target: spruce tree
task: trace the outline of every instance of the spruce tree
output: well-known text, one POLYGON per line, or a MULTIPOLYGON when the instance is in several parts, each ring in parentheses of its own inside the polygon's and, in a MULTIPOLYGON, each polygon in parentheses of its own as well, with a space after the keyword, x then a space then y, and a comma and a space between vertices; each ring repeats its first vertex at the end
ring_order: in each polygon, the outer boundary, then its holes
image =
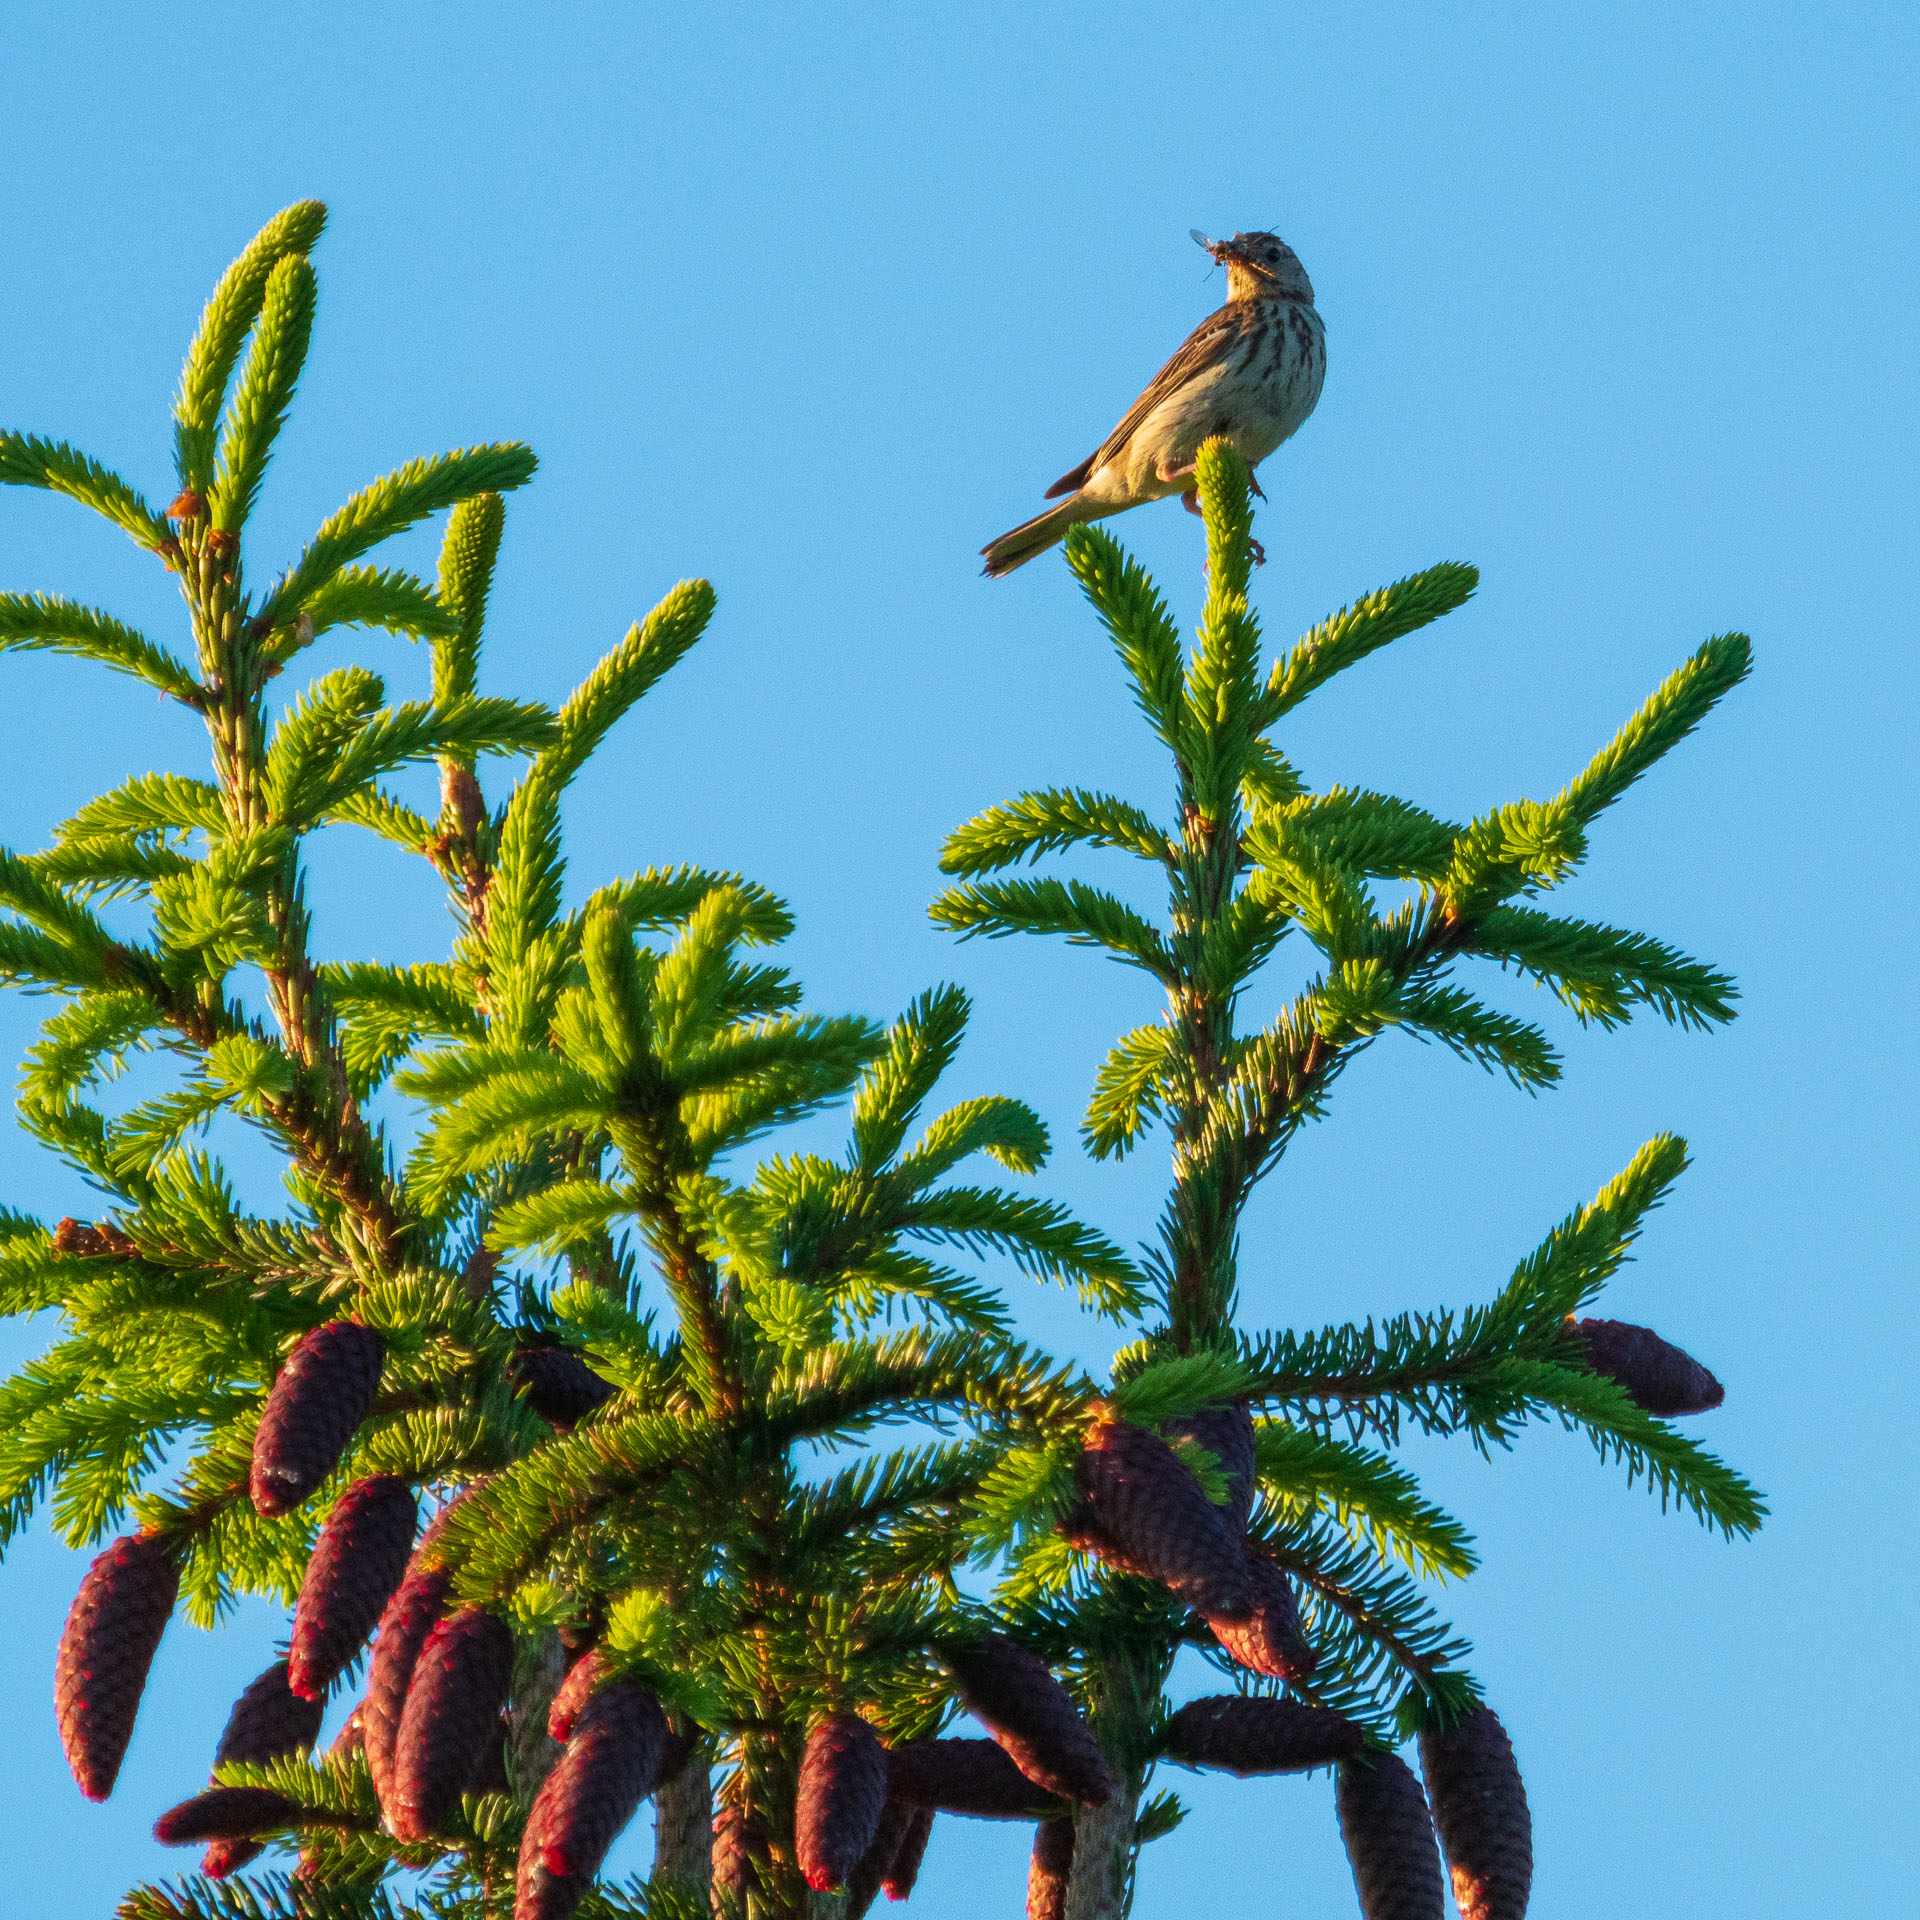
POLYGON ((1753 1492, 1665 1422, 1718 1398, 1712 1376, 1644 1329, 1582 1317, 1685 1159, 1664 1137, 1551 1236, 1488 1307, 1301 1333, 1237 1325, 1237 1227, 1251 1191, 1370 1040, 1398 1025, 1535 1087, 1557 1070, 1541 1033, 1476 1001, 1453 976, 1475 957, 1519 970, 1604 1027, 1643 1007, 1688 1025, 1729 1017, 1731 984, 1661 943, 1524 905, 1580 863, 1590 823, 1747 671, 1744 640, 1710 642, 1561 796, 1459 826, 1378 794, 1307 791, 1271 735, 1331 675, 1462 601, 1471 572, 1441 567, 1360 603, 1260 673, 1247 475, 1223 445, 1202 456, 1211 588, 1190 659, 1151 583, 1095 528, 1067 547, 1176 772, 1176 827, 1100 794, 1031 793, 954 836, 938 919, 962 932, 1057 931, 1153 974, 1168 1010, 1118 1044, 1098 1077, 1085 1142, 1116 1156, 1165 1119, 1175 1156, 1161 1238, 1143 1266, 1049 1200, 968 1176, 977 1154, 1025 1177, 1048 1157, 1047 1130, 1017 1099, 931 1106, 969 1018, 964 994, 933 988, 890 1024, 803 1011, 800 985, 765 956, 793 927, 784 903, 738 875, 657 865, 567 901, 565 792, 614 726, 701 637, 714 608, 704 581, 675 587, 557 710, 480 692, 488 595, 526 448, 496 445, 411 463, 353 497, 278 576, 248 584, 248 522, 308 347, 323 209, 306 202, 272 221, 221 280, 190 351, 175 407, 177 492, 166 512, 65 444, 0 435, 0 479, 70 493, 124 529, 179 581, 190 645, 177 651, 68 600, 0 594, 0 645, 57 649, 136 676, 204 720, 212 777, 145 774, 88 803, 37 856, 0 851, 0 975, 56 1002, 22 1075, 21 1121, 101 1193, 91 1220, 0 1215, 0 1307, 59 1316, 55 1344, 0 1390, 0 1489, 8 1538, 48 1499, 63 1538, 107 1545, 83 1580, 55 1666, 61 1733, 84 1791, 111 1792, 153 1654, 175 1610, 207 1628, 244 1592, 291 1609, 288 1649, 237 1700, 205 1787, 160 1815, 161 1838, 207 1848, 198 1875, 128 1894, 132 1919, 854 1914, 909 1893, 941 1812, 1032 1827, 1034 1914, 1121 1912, 1138 1846, 1178 1822, 1178 1799, 1144 1792, 1160 1761, 1239 1774, 1337 1767, 1339 1808, 1367 1913, 1439 1911, 1436 1824, 1467 1913, 1523 1912, 1530 1861, 1512 1752, 1414 1574, 1467 1572, 1472 1545, 1391 1456, 1404 1425, 1505 1445, 1530 1418, 1558 1417, 1728 1533, 1759 1523, 1753 1492), (307 902, 304 842, 331 823, 368 830, 423 858, 455 916, 447 957, 424 965, 328 955, 307 902), (1130 1336, 1103 1380, 1027 1347, 986 1260, 1065 1282, 1130 1336), (273 685, 321 635, 356 626, 428 644, 431 697, 396 701, 368 667, 335 668, 290 697, 273 685), (1133 851, 1166 877, 1165 928, 1082 883, 979 877, 1075 844, 1133 851), (1241 1032, 1238 996, 1294 933, 1321 967, 1278 1022, 1241 1032), (385 539, 446 512, 435 582, 365 562, 385 539), (237 1124, 276 1150, 285 1194, 242 1194, 218 1150, 237 1124), (608 1846, 651 1797, 655 1872, 617 1887, 599 1880, 608 1846), (754 1151, 841 1101, 852 1109, 846 1152, 754 1151), (1168 1668, 1196 1644, 1236 1690, 1168 1711, 1168 1668), (174 1084, 129 1106, 104 1089, 139 1054, 174 1084), (314 1754, 323 1703, 364 1688, 328 1753, 314 1754), (393 781, 437 768, 438 814, 409 807, 393 781), (1417 1736, 1428 1792, 1392 1749, 1417 1736))
MULTIPOLYGON (((1144 1298, 1120 1250, 1049 1202, 954 1176, 981 1153, 1024 1175, 1047 1157, 1046 1130, 1021 1102, 988 1096, 926 1115, 969 1017, 957 989, 931 990, 893 1024, 799 1012, 800 986, 761 955, 792 931, 784 904, 736 875, 657 866, 565 904, 562 799, 606 734, 699 639, 714 605, 704 581, 677 586, 557 711, 479 692, 486 610, 510 490, 534 471, 526 448, 496 445, 409 464, 348 501, 287 570, 251 590, 246 526, 308 345, 322 208, 305 203, 274 220, 220 282, 189 354, 175 411, 178 493, 164 514, 86 455, 18 433, 0 439, 0 475, 77 496, 127 531, 180 581, 192 652, 172 652, 104 613, 43 596, 0 597, 0 641, 62 650, 141 678, 206 721, 213 778, 144 775, 89 803, 39 856, 0 853, 0 970, 58 1001, 24 1074, 21 1120, 101 1192, 94 1220, 4 1217, 4 1308, 58 1314, 61 1337, 0 1392, 0 1479, 12 1534, 50 1493, 62 1537, 85 1545, 134 1520, 87 1574, 59 1654, 61 1732, 84 1790, 110 1793, 169 1614, 209 1627, 244 1592, 292 1606, 291 1651, 238 1704, 207 1788, 161 1816, 161 1839, 210 1847, 199 1877, 129 1895, 128 1916, 426 1912, 442 1915, 682 1912, 708 1898, 714 1764, 722 1769, 720 1910, 797 1915, 880 1837, 831 1793, 809 1802, 813 1859, 795 1817, 823 1727, 931 1733, 987 1628, 954 1584, 972 1540, 963 1520, 1011 1420, 1044 1427, 1086 1396, 1084 1382, 1016 1344, 1000 1293, 965 1261, 998 1254, 1118 1315, 1144 1298), (303 879, 306 836, 344 821, 421 855, 451 898, 457 937, 441 963, 323 958, 303 879), (272 685, 324 632, 352 625, 430 643, 432 699, 395 701, 367 667, 338 667, 276 705, 272 685), (249 1205, 202 1134, 218 1120, 250 1125, 281 1158, 284 1202, 249 1205), (788 1154, 736 1171, 753 1142, 850 1096, 853 1138, 844 1160, 788 1154), (648 1794, 659 1803, 655 1883, 592 1891, 605 1850, 648 1794), (436 584, 361 563, 384 539, 450 508, 436 584), (378 1620, 366 1697, 329 1755, 312 1757, 319 1700, 351 1674, 378 1620), (99 1090, 133 1054, 170 1058, 175 1088, 116 1112, 99 1090), (412 810, 387 783, 419 763, 438 765, 439 815, 412 810), (266 1846, 300 1850, 299 1876, 227 1881, 266 1846), (480 777, 486 756, 527 761, 497 806, 480 777), (428 1875, 406 1901, 378 1889, 395 1866, 428 1875), (376 1093, 413 1102, 394 1126, 370 1116, 376 1093), (416 1548, 417 1494, 441 1511, 416 1548)), ((869 1878, 902 1872, 898 1845, 947 1790, 936 1763, 869 1878)), ((1010 1767, 1026 1813, 1066 1805, 1010 1767)))
POLYGON ((1033 1912, 1103 1920, 1128 1910, 1139 1846, 1178 1824, 1177 1795, 1142 1796, 1159 1762, 1253 1774, 1336 1765, 1341 1823, 1366 1920, 1443 1912, 1433 1810, 1463 1914, 1513 1920, 1526 1910, 1531 1864, 1526 1798, 1504 1733, 1464 1663, 1469 1652, 1411 1576, 1462 1576, 1476 1565, 1469 1535, 1392 1456, 1404 1432, 1462 1436, 1487 1452, 1542 1418, 1579 1430, 1660 1496, 1730 1536, 1755 1530, 1765 1509, 1749 1485, 1668 1422, 1719 1404, 1718 1382, 1649 1330, 1583 1316, 1687 1162, 1684 1142, 1658 1135, 1589 1203, 1560 1222, 1488 1303, 1311 1330, 1246 1328, 1238 1312, 1241 1222, 1253 1192, 1377 1038, 1401 1030, 1534 1091, 1554 1084, 1560 1059, 1544 1032, 1476 997, 1471 969, 1483 962, 1545 987, 1585 1024, 1609 1030, 1642 1013, 1701 1030, 1732 1018, 1735 988, 1724 974, 1645 934, 1554 915, 1533 903, 1580 869, 1599 818, 1749 672, 1750 643, 1737 633, 1708 640, 1557 795, 1453 823, 1406 799, 1340 786, 1313 792, 1284 750, 1286 717, 1338 674, 1463 604, 1478 581, 1473 568, 1443 563, 1364 598, 1318 626, 1268 667, 1249 593, 1254 555, 1250 476, 1228 441, 1202 447, 1196 487, 1207 530, 1208 593, 1190 651, 1154 583, 1099 526, 1072 529, 1065 556, 1112 642, 1140 713, 1170 761, 1173 811, 1165 821, 1110 793, 1048 787, 991 808, 949 837, 941 866, 961 881, 934 902, 933 919, 962 936, 1058 935, 1146 974, 1165 998, 1160 1016, 1120 1037, 1099 1068, 1081 1131, 1092 1156, 1121 1158, 1162 1123, 1171 1141, 1171 1180, 1149 1264, 1153 1306, 1080 1423, 1009 1454, 989 1491, 981 1537, 1012 1552, 999 1600, 1015 1634, 1071 1669, 1124 1791, 1078 1815, 1070 1849, 1056 1828, 1037 1830, 1033 1912), (1079 879, 989 877, 1072 848, 1130 854, 1167 888, 1162 924, 1079 879), (1169 1713, 1164 1686, 1180 1648, 1195 1645, 1237 1691, 1169 1713), (1306 976, 1276 1019, 1248 1026, 1242 1001, 1286 959, 1306 976), (1427 1794, 1393 1750, 1418 1734, 1427 1794))

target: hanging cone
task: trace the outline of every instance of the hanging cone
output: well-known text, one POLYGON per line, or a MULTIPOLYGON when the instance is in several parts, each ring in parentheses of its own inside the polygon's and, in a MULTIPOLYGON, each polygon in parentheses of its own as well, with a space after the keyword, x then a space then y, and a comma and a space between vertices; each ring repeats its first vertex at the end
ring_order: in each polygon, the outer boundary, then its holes
POLYGON ((1522 1780, 1505 1730, 1491 1708, 1475 1708, 1446 1730, 1421 1734, 1419 1752, 1435 1823, 1450 1870, 1455 1900, 1463 1920, 1525 1920, 1533 1870, 1530 1814, 1522 1780))
POLYGON ((603 1680, 606 1672, 606 1661, 600 1649, 594 1648, 582 1655, 570 1668, 553 1696, 549 1707, 547 1731, 550 1738, 563 1743, 570 1738, 577 1718, 591 1696, 603 1680))
POLYGON ((345 1763, 353 1754, 363 1751, 365 1746, 365 1707, 363 1702, 355 1705, 349 1713, 328 1749, 327 1758, 330 1762, 345 1763))
POLYGON ((1174 1761, 1231 1772, 1242 1777, 1305 1771, 1355 1757, 1365 1744, 1362 1728, 1331 1711, 1285 1700, 1235 1695, 1203 1698, 1181 1707, 1168 1722, 1163 1752, 1174 1761))
POLYGON ((1226 1518, 1209 1502, 1192 1473, 1165 1442, 1141 1428, 1110 1419, 1093 1427, 1076 1465, 1076 1481, 1098 1530, 1125 1554, 1129 1570, 1145 1571, 1203 1614, 1231 1614, 1246 1608, 1249 1599, 1242 1542, 1226 1518))
POLYGON ((1237 1613, 1207 1615, 1208 1623, 1217 1641, 1238 1664, 1269 1677, 1294 1680, 1312 1673, 1318 1660, 1303 1634, 1297 1602, 1290 1581, 1270 1556, 1249 1542, 1244 1547, 1249 1603, 1237 1613))
POLYGON ((933 1827, 935 1816, 933 1809, 922 1807, 913 1809, 903 1838, 883 1879, 883 1887, 890 1901, 901 1902, 909 1898, 917 1880, 933 1827))
POLYGON ((509 1694, 513 1657, 512 1635, 504 1620, 476 1609, 466 1609, 436 1624, 422 1648, 409 1685, 393 1755, 390 1796, 384 1803, 390 1829, 403 1841, 424 1840, 447 1822, 486 1758, 509 1694))
POLYGON ((534 1412, 555 1428, 570 1428, 613 1397, 616 1389, 568 1348, 551 1346, 518 1347, 506 1369, 509 1384, 522 1394, 534 1412))
POLYGON ((1026 1776, 1001 1747, 990 1739, 924 1739, 897 1745, 888 1752, 888 1795, 914 1806, 982 1818, 1035 1820, 1059 1814, 1060 1802, 1026 1776))
POLYGON ((1341 1763, 1337 1772, 1336 1799, 1340 1828, 1355 1881, 1363 1920, 1446 1920, 1442 1867, 1425 1798, 1418 1778, 1396 1755, 1382 1754, 1341 1763))
POLYGON ((62 1633, 56 1664, 55 1705, 61 1740, 76 1780, 87 1798, 101 1802, 110 1794, 129 1743, 147 1675, 177 1597, 178 1570, 168 1544, 156 1535, 122 1536, 95 1559, 84 1576, 62 1633))
POLYGON ((356 1481, 336 1503, 318 1537, 300 1591, 293 1622, 289 1668, 293 1690, 306 1699, 319 1700, 365 1642, 406 1571, 418 1517, 417 1501, 406 1481, 394 1476, 375 1476, 356 1481))
POLYGON ((328 1478, 370 1408, 379 1383, 384 1351, 378 1335, 353 1321, 335 1321, 312 1331, 295 1346, 268 1394, 253 1446, 250 1483, 254 1509, 264 1516, 283 1514, 298 1506, 328 1478))
POLYGON ((259 1764, 311 1748, 318 1736, 324 1712, 321 1702, 299 1698, 290 1690, 287 1661, 276 1661, 247 1686, 232 1708, 214 1755, 214 1767, 233 1762, 259 1764))
POLYGON ((1106 1803, 1116 1786, 1098 1742, 1072 1699, 1040 1658, 997 1633, 976 1642, 944 1647, 941 1655, 958 1682, 962 1701, 1030 1780, 1061 1796, 1093 1807, 1106 1803))
POLYGON ((1073 1821, 1067 1817, 1041 1822, 1036 1829, 1030 1861, 1027 1891, 1027 1920, 1065 1920, 1075 1835, 1073 1821))
POLYGON ((1055 1530, 1069 1546, 1096 1556, 1112 1571, 1149 1579, 1154 1577, 1148 1568, 1129 1557, 1098 1523, 1089 1504, 1082 1499, 1058 1519, 1055 1530))
POLYGON ((840 1713, 821 1722, 808 1737, 800 1769, 795 1818, 796 1858, 807 1884, 816 1891, 838 1891, 874 1840, 887 1798, 888 1754, 871 1727, 859 1717, 840 1713))
POLYGON ((217 1841, 244 1840, 311 1822, 327 1823, 327 1815, 315 1815, 287 1795, 257 1787, 214 1787, 170 1809, 156 1821, 153 1832, 160 1844, 175 1846, 217 1841))
POLYGON ((890 1799, 885 1804, 874 1839, 848 1877, 845 1920, 861 1920, 876 1900, 909 1829, 920 1811, 890 1799))
MULTIPOLYGON (((759 1885, 759 1877, 770 1858, 770 1844, 760 1822, 737 1804, 723 1805, 714 1818, 712 1857, 714 1893, 745 1898, 759 1885)), ((516 1912, 516 1920, 527 1919, 516 1912)))
MULTIPOLYGON (((288 1687, 288 1663, 279 1660, 252 1681, 233 1706, 214 1756, 214 1769, 230 1762, 262 1763, 313 1747, 324 1714, 321 1703, 297 1698, 288 1687)), ((263 1845, 252 1839, 216 1839, 204 1855, 200 1868, 209 1878, 222 1879, 243 1868, 264 1851, 263 1845)))
POLYGON ((407 1690, 422 1647, 445 1611, 451 1593, 452 1573, 430 1565, 433 1551, 449 1519, 465 1495, 447 1504, 424 1533, 408 1570, 382 1614, 369 1669, 367 1687, 361 1707, 364 1746, 375 1791, 384 1808, 391 1794, 393 1761, 407 1690))
POLYGON ((249 1839, 224 1839, 212 1842, 203 1854, 200 1871, 208 1878, 218 1880, 223 1879, 240 1870, 260 1856, 265 1850, 263 1842, 249 1839))
POLYGON ((1223 1407, 1206 1409, 1167 1423, 1164 1434, 1169 1441, 1192 1440, 1214 1455, 1228 1483, 1228 1499, 1221 1512, 1233 1530, 1243 1534, 1250 1516, 1255 1487, 1256 1469, 1255 1434, 1248 1402, 1239 1399, 1223 1407))
POLYGON ((1616 1381, 1642 1411, 1665 1418, 1698 1414, 1718 1408, 1724 1400, 1724 1387, 1708 1369, 1649 1329, 1629 1323, 1603 1319, 1570 1319, 1564 1324, 1592 1370, 1616 1381))

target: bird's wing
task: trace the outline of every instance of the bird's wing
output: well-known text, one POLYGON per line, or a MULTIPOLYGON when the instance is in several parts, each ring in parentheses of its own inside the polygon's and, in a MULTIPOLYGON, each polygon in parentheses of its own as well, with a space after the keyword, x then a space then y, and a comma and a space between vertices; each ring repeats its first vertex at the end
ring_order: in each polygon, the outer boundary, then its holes
POLYGON ((1117 454, 1145 418, 1175 389, 1224 358, 1238 331, 1238 320, 1226 306, 1203 321, 1166 363, 1097 450, 1046 493, 1049 498, 1081 486, 1092 473, 1117 454))

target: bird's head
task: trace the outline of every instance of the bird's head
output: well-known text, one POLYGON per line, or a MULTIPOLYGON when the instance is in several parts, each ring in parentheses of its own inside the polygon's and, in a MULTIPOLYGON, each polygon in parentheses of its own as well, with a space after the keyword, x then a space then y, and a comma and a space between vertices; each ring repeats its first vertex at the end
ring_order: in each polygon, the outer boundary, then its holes
POLYGON ((1228 299, 1277 296, 1311 303, 1314 297, 1311 283, 1295 252, 1274 234, 1266 232, 1242 232, 1229 239, 1213 239, 1194 229, 1192 238, 1228 270, 1228 299))

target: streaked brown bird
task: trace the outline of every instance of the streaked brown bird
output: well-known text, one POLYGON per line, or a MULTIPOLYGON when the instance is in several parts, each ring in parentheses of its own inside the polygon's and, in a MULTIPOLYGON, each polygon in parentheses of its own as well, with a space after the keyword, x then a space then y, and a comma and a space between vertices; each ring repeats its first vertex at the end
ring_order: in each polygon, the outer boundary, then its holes
POLYGON ((1048 489, 1045 498, 1068 495, 1060 504, 1005 534, 983 549, 986 575, 999 578, 1062 539, 1070 527, 1178 493, 1190 511, 1199 512, 1193 481, 1196 453, 1207 438, 1225 434, 1252 469, 1298 429, 1317 404, 1325 373, 1324 331, 1307 274, 1291 249, 1272 233, 1251 232, 1216 241, 1195 230, 1192 237, 1228 270, 1228 302, 1191 333, 1097 450, 1048 489))

